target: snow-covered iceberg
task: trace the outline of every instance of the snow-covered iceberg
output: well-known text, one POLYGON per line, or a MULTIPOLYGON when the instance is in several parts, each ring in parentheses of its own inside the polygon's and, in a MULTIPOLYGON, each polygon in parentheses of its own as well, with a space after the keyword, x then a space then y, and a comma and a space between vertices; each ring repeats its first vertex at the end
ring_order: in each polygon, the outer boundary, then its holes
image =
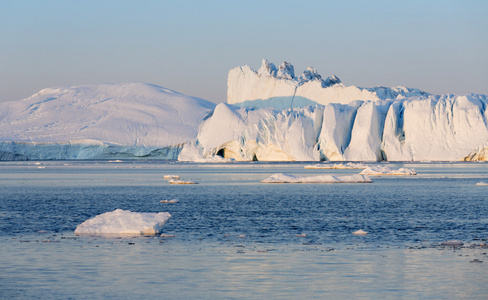
POLYGON ((299 76, 295 76, 294 67, 289 62, 284 62, 278 67, 264 59, 261 66, 256 72, 247 65, 231 69, 228 74, 228 88, 227 99, 228 103, 243 107, 271 107, 280 109, 310 105, 336 103, 346 104, 358 100, 373 100, 371 101, 390 99, 396 100, 408 97, 429 95, 427 93, 419 90, 399 86, 390 88, 383 87, 365 88, 344 85, 338 77, 333 75, 325 79, 313 68, 309 67, 299 76))
POLYGON ((437 161, 480 160, 486 159, 482 145, 486 145, 488 140, 488 100, 486 95, 457 96, 453 95, 431 95, 427 97, 416 97, 399 100, 357 101, 350 104, 329 104, 279 110, 271 108, 240 108, 223 103, 217 105, 212 116, 202 123, 196 141, 182 151, 189 160, 195 160, 199 157, 209 157, 217 155, 237 160, 290 161, 437 161), (479 155, 470 155, 476 148, 479 155))
POLYGON ((328 175, 322 175, 303 177, 280 173, 277 173, 272 175, 268 178, 261 181, 261 183, 371 183, 372 181, 367 175, 363 175, 359 174, 340 176, 328 175))
POLYGON ((75 234, 80 235, 102 236, 111 235, 154 235, 160 233, 164 224, 169 220, 171 216, 168 212, 152 213, 140 213, 128 211, 129 210, 116 209, 115 211, 104 213, 86 221, 76 227, 75 234))
POLYGON ((138 158, 136 157, 167 159, 176 159, 184 143, 196 138, 200 124, 216 105, 200 98, 187 96, 165 88, 149 84, 136 83, 104 84, 45 89, 26 99, 12 102, 0 103, 0 160, 88 159, 138 158))

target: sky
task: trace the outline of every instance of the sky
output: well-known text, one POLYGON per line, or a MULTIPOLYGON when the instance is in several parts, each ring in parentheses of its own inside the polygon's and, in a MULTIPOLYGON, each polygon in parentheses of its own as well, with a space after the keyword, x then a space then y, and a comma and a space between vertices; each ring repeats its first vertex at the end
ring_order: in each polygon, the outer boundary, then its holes
POLYGON ((247 0, 243 1, 148 1, 110 1, 92 0, 76 1, 0 0, 0 102, 24 99, 44 88, 99 83, 142 82, 156 84, 188 95, 200 97, 216 103, 226 101, 228 70, 246 64, 257 71, 264 57, 279 66, 284 60, 292 63, 298 76, 308 66, 314 66, 322 77, 337 75, 344 84, 365 87, 402 85, 436 94, 452 93, 457 94, 477 93, 488 94, 488 0, 443 1, 416 0, 404 1, 286 1, 247 0))

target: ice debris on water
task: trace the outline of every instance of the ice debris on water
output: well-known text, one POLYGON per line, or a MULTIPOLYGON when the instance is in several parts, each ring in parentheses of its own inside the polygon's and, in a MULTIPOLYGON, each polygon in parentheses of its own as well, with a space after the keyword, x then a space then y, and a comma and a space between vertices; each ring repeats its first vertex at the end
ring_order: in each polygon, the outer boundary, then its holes
POLYGON ((472 259, 474 260, 470 261, 470 263, 481 263, 484 262, 478 259, 472 259))
POLYGON ((441 243, 442 246, 455 247, 460 247, 464 245, 465 244, 461 241, 457 240, 448 240, 450 241, 442 242, 441 243))
POLYGON ((197 182, 191 181, 176 180, 170 179, 172 180, 167 181, 171 184, 183 185, 190 184, 198 184, 197 182))
POLYGON ((162 238, 171 238, 176 237, 174 236, 176 235, 163 233, 159 236, 162 238))
POLYGON ((390 168, 386 166, 371 166, 363 170, 360 174, 374 176, 391 176, 412 175, 417 175, 416 171, 414 169, 404 168, 400 168, 397 170, 393 170, 390 168))
POLYGON ((180 201, 177 199, 173 199, 169 200, 161 200, 160 203, 168 203, 172 204, 177 203, 180 201))
POLYGON ((164 176, 163 178, 167 180, 174 179, 178 179, 181 177, 178 175, 164 175, 164 176))
POLYGON ((345 176, 322 175, 305 177, 300 177, 292 175, 280 173, 276 173, 268 178, 261 181, 261 183, 371 183, 372 181, 367 175, 363 175, 357 174, 345 176))
POLYGON ((484 182, 480 182, 476 183, 476 186, 488 186, 488 183, 484 182))
POLYGON ((364 231, 361 229, 360 229, 356 231, 351 234, 358 235, 366 235, 369 233, 365 231, 364 231))
POLYGON ((344 164, 341 163, 337 164, 323 163, 312 165, 307 165, 303 167, 306 169, 363 169, 367 168, 367 166, 363 164, 359 163, 350 163, 352 162, 344 164))
POLYGON ((302 234, 296 234, 296 237, 306 237, 306 234, 304 233, 300 233, 302 234))

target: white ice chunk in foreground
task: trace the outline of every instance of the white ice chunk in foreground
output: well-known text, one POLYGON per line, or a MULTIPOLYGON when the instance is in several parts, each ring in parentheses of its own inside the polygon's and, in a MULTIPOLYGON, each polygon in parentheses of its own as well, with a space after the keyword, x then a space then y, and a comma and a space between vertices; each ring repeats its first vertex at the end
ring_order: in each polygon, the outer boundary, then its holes
POLYGON ((151 235, 158 234, 161 230, 164 224, 168 221, 171 216, 168 212, 152 213, 142 213, 132 212, 127 210, 117 209, 116 211, 104 213, 86 221, 79 225, 75 230, 75 234, 80 235, 96 235, 100 236, 107 235, 151 235))
POLYGON ((384 176, 405 175, 417 175, 416 171, 413 169, 405 168, 401 168, 397 170, 393 170, 390 168, 386 166, 371 166, 362 171, 360 174, 366 175, 377 176, 384 176))
POLYGON ((484 182, 480 182, 476 183, 476 186, 488 186, 488 183, 484 182))
POLYGON ((270 177, 261 181, 261 183, 370 183, 373 181, 366 175, 357 174, 346 176, 320 175, 316 176, 304 177, 299 177, 291 175, 280 173, 276 173, 270 177))

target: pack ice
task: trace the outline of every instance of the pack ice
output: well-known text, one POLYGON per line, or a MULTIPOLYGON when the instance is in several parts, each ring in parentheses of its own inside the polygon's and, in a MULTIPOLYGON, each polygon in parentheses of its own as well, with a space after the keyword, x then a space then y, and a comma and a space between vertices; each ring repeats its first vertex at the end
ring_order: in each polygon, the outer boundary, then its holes
POLYGON ((136 157, 169 159, 176 159, 184 143, 197 137, 198 127, 205 116, 214 108, 215 104, 199 98, 187 96, 165 88, 149 84, 138 83, 104 84, 45 89, 24 100, 0 103, 0 160, 12 160, 87 159, 138 158, 136 157))
POLYGON ((433 161, 486 160, 488 156, 487 95, 432 95, 422 91, 403 87, 385 88, 362 88, 344 85, 335 75, 324 80, 313 68, 309 68, 300 76, 295 76, 293 66, 285 62, 277 68, 264 59, 262 65, 257 72, 247 66, 235 68, 228 72, 228 104, 218 104, 212 116, 203 122, 196 140, 185 146, 180 155, 179 160, 194 160, 198 157, 220 156, 237 160, 356 161, 433 161))

